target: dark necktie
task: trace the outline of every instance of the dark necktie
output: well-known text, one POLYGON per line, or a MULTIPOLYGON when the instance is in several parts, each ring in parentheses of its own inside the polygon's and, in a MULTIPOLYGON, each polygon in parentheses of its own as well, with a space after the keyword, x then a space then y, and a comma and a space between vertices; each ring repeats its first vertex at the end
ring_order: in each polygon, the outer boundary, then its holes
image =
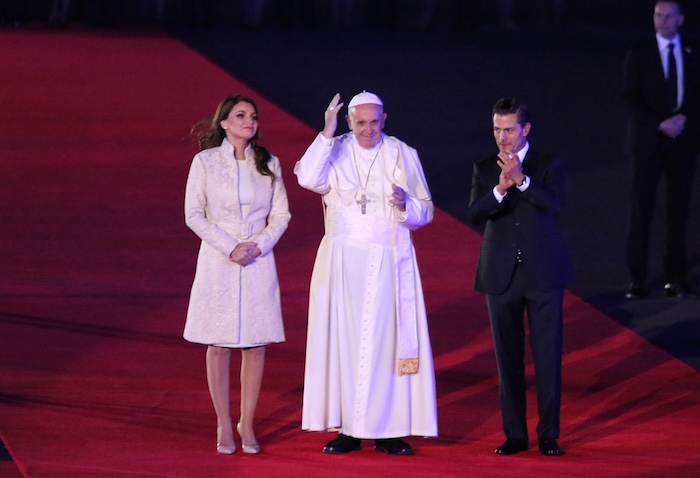
POLYGON ((667 78, 670 103, 674 112, 678 106, 677 73, 677 69, 674 51, 674 43, 668 43, 668 73, 667 78))

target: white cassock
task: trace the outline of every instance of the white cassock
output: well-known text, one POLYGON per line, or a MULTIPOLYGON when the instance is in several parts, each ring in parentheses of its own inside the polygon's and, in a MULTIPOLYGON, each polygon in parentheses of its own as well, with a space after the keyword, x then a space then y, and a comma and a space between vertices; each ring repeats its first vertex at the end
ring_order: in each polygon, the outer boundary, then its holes
POLYGON ((433 221, 433 205, 417 152, 396 138, 384 135, 376 147, 370 150, 361 148, 351 132, 329 140, 319 134, 294 169, 300 186, 323 195, 325 214, 325 234, 319 246, 311 281, 302 417, 302 430, 318 431, 338 429, 344 434, 358 438, 389 438, 409 436, 437 436, 437 414, 434 369, 422 288, 410 231, 433 221), (407 191, 406 212, 401 212, 391 205, 393 183, 407 191))

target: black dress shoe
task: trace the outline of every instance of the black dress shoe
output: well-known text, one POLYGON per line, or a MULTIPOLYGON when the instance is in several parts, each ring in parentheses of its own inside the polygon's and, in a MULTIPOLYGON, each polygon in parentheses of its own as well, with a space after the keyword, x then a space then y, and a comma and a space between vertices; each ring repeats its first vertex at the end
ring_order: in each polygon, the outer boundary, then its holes
POLYGON ((670 282, 665 284, 664 289, 664 295, 667 297, 682 299, 697 299, 698 295, 696 292, 691 290, 684 285, 683 284, 670 282))
POLYGON ((528 440, 519 440, 507 439, 503 444, 495 449, 495 454, 508 455, 512 455, 523 451, 527 451, 529 447, 528 440))
POLYGON ((413 455, 414 453, 411 446, 404 441, 398 438, 394 438, 390 439, 375 439, 375 451, 380 452, 386 453, 390 455, 413 455))
POLYGON ((647 297, 647 292, 641 284, 635 282, 631 282, 625 294, 625 298, 629 300, 643 299, 643 298, 647 297))
POLYGON ((539 439, 539 450, 543 455, 548 456, 560 456, 564 454, 564 452, 559 446, 556 439, 549 438, 539 439))
POLYGON ((359 451, 361 448, 361 441, 360 439, 345 435, 341 433, 336 439, 326 444, 323 450, 324 453, 333 454, 346 454, 353 451, 359 451))

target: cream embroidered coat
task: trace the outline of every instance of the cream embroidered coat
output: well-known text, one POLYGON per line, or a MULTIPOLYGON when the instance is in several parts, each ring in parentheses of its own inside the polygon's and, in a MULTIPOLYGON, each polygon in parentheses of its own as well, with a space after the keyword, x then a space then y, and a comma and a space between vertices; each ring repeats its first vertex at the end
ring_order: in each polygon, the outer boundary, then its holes
MULTIPOLYGON (((290 218, 286 191, 282 180, 279 160, 273 156, 268 164, 275 178, 253 173, 254 198, 246 217, 242 217, 238 193, 238 170, 233 147, 225 138, 221 146, 202 151, 194 157, 188 177, 185 196, 185 223, 202 239, 183 337, 194 343, 225 345, 233 347, 255 345, 284 341, 279 288, 274 257, 272 249, 286 229, 290 218), (229 260, 229 255, 238 242, 256 242, 262 254, 252 264, 243 267, 229 260), (240 344, 241 328, 245 328, 248 343, 240 344)), ((249 168, 255 170, 252 148, 248 147, 245 153, 249 168)))

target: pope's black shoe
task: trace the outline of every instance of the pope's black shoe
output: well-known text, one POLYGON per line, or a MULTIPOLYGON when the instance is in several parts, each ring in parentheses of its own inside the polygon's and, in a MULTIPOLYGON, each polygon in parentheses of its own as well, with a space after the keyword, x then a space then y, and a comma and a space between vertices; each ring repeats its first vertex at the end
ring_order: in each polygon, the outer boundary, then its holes
POLYGON ((336 439, 326 444, 323 450, 324 453, 333 454, 346 454, 353 451, 359 451, 361 448, 361 441, 360 439, 345 435, 340 433, 336 439))
POLYGON ((414 453, 411 446, 404 441, 398 438, 394 438, 390 439, 375 439, 375 451, 380 452, 386 453, 390 455, 413 455, 414 453))
POLYGON ((564 452, 559 446, 556 439, 548 438, 544 438, 539 440, 539 450, 543 455, 548 456, 560 456, 564 454, 564 452))
POLYGON ((519 440, 507 439, 503 444, 495 449, 495 454, 508 455, 512 455, 522 451, 527 451, 529 446, 529 445, 527 440, 519 440))

